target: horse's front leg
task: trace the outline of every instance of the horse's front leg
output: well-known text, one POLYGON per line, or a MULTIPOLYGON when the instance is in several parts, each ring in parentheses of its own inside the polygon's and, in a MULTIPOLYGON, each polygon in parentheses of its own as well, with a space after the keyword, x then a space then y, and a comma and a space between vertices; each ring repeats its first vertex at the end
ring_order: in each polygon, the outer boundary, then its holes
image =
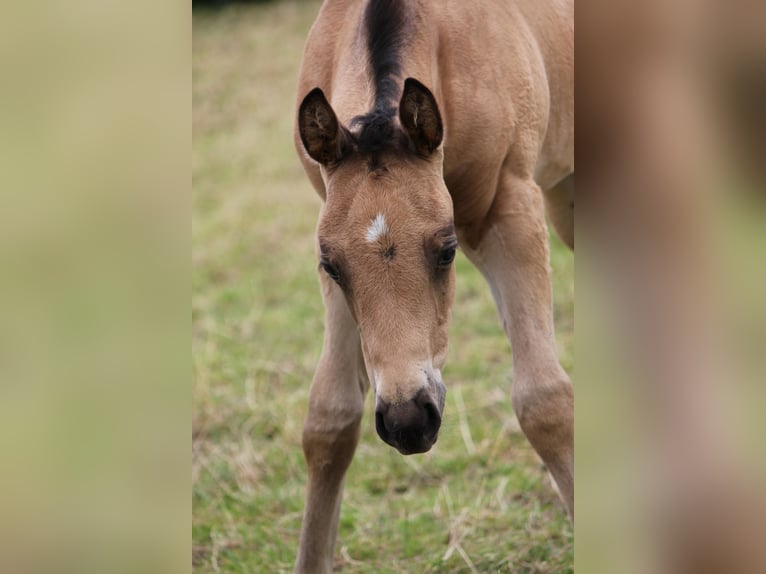
POLYGON ((319 274, 326 310, 324 348, 311 386, 308 412, 303 431, 303 447, 308 473, 307 494, 295 573, 323 573, 332 571, 333 551, 337 531, 345 473, 352 459, 358 442, 364 401, 368 383, 363 361, 358 331, 340 288, 323 274, 319 274))
POLYGON ((574 402, 571 381, 558 362, 554 332, 548 238, 542 192, 533 181, 504 174, 501 178, 497 197, 487 221, 487 227, 478 246, 466 249, 466 253, 480 269, 489 282, 504 328, 511 342, 513 358, 512 402, 522 430, 555 479, 570 516, 574 517, 574 402))

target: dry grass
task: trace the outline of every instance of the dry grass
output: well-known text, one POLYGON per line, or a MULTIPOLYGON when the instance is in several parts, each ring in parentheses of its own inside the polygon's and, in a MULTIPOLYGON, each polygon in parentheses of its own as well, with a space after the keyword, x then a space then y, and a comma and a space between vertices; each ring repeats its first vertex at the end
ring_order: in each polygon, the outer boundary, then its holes
MULTIPOLYGON (((195 572, 289 572, 295 557, 306 480, 300 438, 310 380, 321 347, 322 313, 312 241, 319 204, 294 155, 291 137, 295 82, 305 36, 318 9, 318 2, 285 2, 237 5, 214 11, 195 11, 193 25, 193 338, 193 567, 195 572)), ((497 320, 488 290, 478 273, 459 255, 457 293, 451 332, 450 358, 444 374, 448 389, 444 426, 437 446, 428 454, 404 458, 376 438, 373 417, 365 417, 362 439, 347 479, 336 557, 337 570, 348 572, 571 572, 573 559, 571 527, 539 461, 520 432, 509 401, 511 353, 497 320)), ((562 245, 554 240, 552 258, 559 347, 563 365, 572 373, 573 323, 573 257, 562 245)))

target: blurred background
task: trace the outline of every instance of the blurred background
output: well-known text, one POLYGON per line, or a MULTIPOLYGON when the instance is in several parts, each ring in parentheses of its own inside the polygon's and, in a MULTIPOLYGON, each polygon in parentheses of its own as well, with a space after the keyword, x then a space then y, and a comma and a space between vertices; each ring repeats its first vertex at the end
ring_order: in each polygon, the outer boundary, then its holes
POLYGON ((172 572, 189 566, 188 426, 190 415, 188 347, 189 339, 190 116, 191 11, 186 3, 104 3, 93 0, 74 0, 64 5, 47 2, 5 5, 0 20, 0 67, 3 71, 0 117, 0 449, 0 572, 172 572))
POLYGON ((763 110, 766 57, 765 3, 684 0, 647 2, 584 0, 576 8, 576 159, 578 175, 577 268, 578 297, 576 423, 577 568, 587 572, 761 572, 766 562, 762 540, 764 526, 764 423, 761 414, 766 396, 763 350, 766 346, 764 185, 766 131, 763 110))

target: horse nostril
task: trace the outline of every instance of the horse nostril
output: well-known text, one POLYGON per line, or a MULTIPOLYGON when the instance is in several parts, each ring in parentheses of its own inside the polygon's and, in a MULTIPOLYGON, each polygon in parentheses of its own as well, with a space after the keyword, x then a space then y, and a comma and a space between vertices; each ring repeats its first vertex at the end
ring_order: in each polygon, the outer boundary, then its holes
POLYGON ((441 420, 441 416, 436 405, 431 401, 427 401, 423 406, 428 420, 428 424, 436 430, 440 427, 441 420))
POLYGON ((376 430, 379 436, 385 441, 388 436, 388 431, 385 425, 384 415, 382 410, 376 410, 375 417, 375 422, 376 430))
POLYGON ((415 399, 416 403, 423 409, 426 416, 426 428, 435 432, 439 429, 441 421, 441 415, 437 406, 428 393, 423 389, 418 394, 415 399))

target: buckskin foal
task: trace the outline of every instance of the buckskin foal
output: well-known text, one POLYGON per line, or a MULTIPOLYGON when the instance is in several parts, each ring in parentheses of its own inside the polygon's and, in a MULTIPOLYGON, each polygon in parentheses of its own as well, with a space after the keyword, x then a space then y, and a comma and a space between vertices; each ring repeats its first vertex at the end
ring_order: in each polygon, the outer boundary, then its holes
POLYGON ((573 6, 567 1, 515 0, 462 1, 458 0, 326 0, 308 37, 299 78, 295 143, 307 175, 324 201, 317 229, 320 284, 326 308, 324 347, 312 384, 302 443, 308 468, 307 495, 296 572, 330 572, 344 478, 357 446, 364 400, 370 381, 375 393, 375 425, 381 439, 404 454, 427 452, 437 440, 446 393, 440 372, 446 360, 448 329, 455 277, 453 261, 457 243, 487 279, 513 350, 512 404, 523 431, 554 477, 568 510, 573 517, 573 389, 569 378, 558 362, 554 335, 546 210, 558 234, 573 248, 573 6))

